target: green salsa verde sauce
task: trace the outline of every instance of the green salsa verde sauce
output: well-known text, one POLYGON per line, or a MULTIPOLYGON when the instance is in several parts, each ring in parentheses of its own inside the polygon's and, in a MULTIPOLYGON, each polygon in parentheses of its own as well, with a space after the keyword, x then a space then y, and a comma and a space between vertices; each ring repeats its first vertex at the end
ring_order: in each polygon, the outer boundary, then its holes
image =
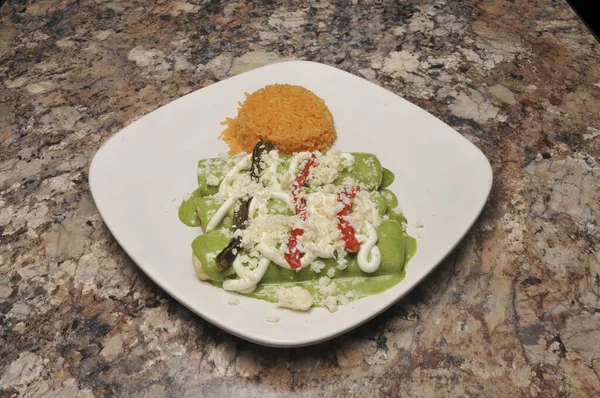
MULTIPOLYGON (((271 302, 277 302, 277 290, 282 287, 299 286, 309 291, 315 299, 314 306, 320 306, 318 279, 331 273, 335 273, 331 279, 337 284, 336 295, 343 295, 348 298, 348 302, 388 290, 402 281, 406 274, 406 266, 416 252, 417 246, 416 240, 405 232, 406 217, 396 211, 398 204, 396 196, 387 188, 396 178, 391 171, 382 167, 378 159, 372 154, 353 153, 355 161, 351 172, 347 171, 340 173, 339 184, 347 175, 352 177, 371 190, 373 199, 381 215, 387 214, 390 218, 377 228, 379 238, 378 244, 382 257, 382 262, 379 269, 371 274, 366 274, 359 269, 355 254, 349 253, 347 257, 347 268, 343 270, 338 269, 336 259, 317 259, 325 264, 323 268, 318 274, 309 267, 296 271, 282 268, 272 263, 254 291, 243 295, 271 302)), ((179 218, 186 226, 197 227, 207 223, 221 203, 210 198, 216 191, 215 187, 206 185, 206 175, 198 174, 199 187, 188 198, 182 201, 178 212, 179 218)), ((223 280, 237 276, 231 267, 224 271, 217 270, 214 258, 228 244, 228 239, 219 232, 215 230, 198 236, 192 243, 193 254, 201 261, 204 270, 211 278, 208 283, 221 288, 223 280)), ((207 168, 212 174, 222 178, 235 163, 218 158, 214 168, 207 168)), ((230 217, 226 217, 219 227, 231 228, 230 217)), ((199 161, 199 168, 212 160, 211 159, 199 161)), ((288 162, 289 158, 281 157, 288 162)))
POLYGON ((201 197, 199 193, 200 187, 191 194, 189 198, 183 200, 179 208, 178 213, 179 218, 181 222, 188 226, 192 227, 196 227, 201 226, 200 219, 199 219, 194 200, 201 197))

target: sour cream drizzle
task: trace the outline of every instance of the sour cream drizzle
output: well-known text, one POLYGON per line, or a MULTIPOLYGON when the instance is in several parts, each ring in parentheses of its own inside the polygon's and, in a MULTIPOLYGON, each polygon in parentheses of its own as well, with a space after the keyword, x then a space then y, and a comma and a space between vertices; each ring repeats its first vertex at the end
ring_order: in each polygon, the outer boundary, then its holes
POLYGON ((223 282, 223 289, 230 291, 239 291, 245 293, 249 293, 255 289, 258 283, 264 275, 270 263, 269 258, 261 258, 255 269, 251 270, 243 266, 239 255, 234 261, 234 268, 240 279, 228 279, 223 282))
POLYGON ((250 155, 243 157, 239 162, 235 164, 233 168, 226 174, 221 183, 219 187, 219 193, 224 196, 230 196, 231 186, 235 175, 239 173, 240 171, 248 169, 250 167, 251 163, 250 155))
POLYGON ((219 225, 233 205, 237 202, 238 197, 234 196, 231 196, 222 204, 210 220, 206 228, 206 232, 212 231, 219 225))
POLYGON ((362 244, 357 257, 359 268, 366 273, 373 273, 379 268, 381 260, 381 253, 377 245, 378 237, 376 230, 370 223, 365 221, 364 223, 369 235, 368 239, 362 244))

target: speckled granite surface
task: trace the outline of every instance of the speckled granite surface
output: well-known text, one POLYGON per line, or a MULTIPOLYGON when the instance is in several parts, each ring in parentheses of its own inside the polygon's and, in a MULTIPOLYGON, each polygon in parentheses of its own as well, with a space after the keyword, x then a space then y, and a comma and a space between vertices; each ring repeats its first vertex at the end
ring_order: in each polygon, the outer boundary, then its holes
POLYGON ((562 0, 342 2, 204 2, 123 0, 35 1, 8 0, 0 8, 0 396, 109 396, 193 397, 198 396, 501 396, 600 396, 600 108, 600 51, 597 43, 562 0), (321 61, 362 76, 409 99, 450 124, 481 149, 491 161, 495 175, 493 192, 481 218, 457 249, 423 284, 383 315, 344 336, 311 348, 281 350, 257 346, 230 336, 193 315, 150 282, 125 255, 102 222, 88 190, 87 175, 90 158, 105 140, 135 119, 187 93, 247 69, 284 59, 321 61))

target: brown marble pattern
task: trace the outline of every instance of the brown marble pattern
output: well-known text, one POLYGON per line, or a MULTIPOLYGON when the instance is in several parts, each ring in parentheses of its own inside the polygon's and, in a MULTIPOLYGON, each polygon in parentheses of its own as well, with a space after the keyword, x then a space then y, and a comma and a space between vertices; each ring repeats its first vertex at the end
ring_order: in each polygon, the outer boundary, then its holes
POLYGON ((273 397, 358 396, 540 396, 600 396, 600 49, 563 0, 459 0, 241 2, 140 0, 7 0, 0 8, 0 397, 39 397, 145 396, 154 397, 239 396, 273 397), (455 251, 424 283, 383 315, 344 336, 311 348, 297 349, 264 348, 232 337, 193 315, 150 282, 127 257, 104 226, 89 193, 87 176, 90 159, 104 141, 135 119, 180 96, 242 71, 288 58, 323 62, 366 78, 410 100, 453 126, 487 155, 495 173, 493 192, 478 222, 455 251))

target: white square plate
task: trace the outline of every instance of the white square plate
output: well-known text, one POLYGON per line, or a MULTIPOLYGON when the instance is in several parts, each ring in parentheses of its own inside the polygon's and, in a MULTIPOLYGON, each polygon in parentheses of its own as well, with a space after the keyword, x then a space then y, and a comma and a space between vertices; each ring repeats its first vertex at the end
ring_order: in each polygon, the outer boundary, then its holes
POLYGON ((492 174, 490 164, 482 152, 445 123, 411 103, 376 85, 341 70, 318 63, 294 61, 265 66, 206 87, 176 100, 134 122, 107 141, 98 151, 91 164, 89 177, 90 187, 96 204, 109 229, 126 252, 149 277, 178 301, 208 321, 237 336, 263 345, 289 347, 313 344, 341 334, 376 316, 409 292, 439 264, 459 242, 480 214, 491 188, 492 174), (317 307, 305 313, 278 308, 273 304, 239 295, 240 305, 230 306, 227 301, 231 294, 201 281, 196 277, 191 259, 191 242, 202 230, 183 225, 178 218, 178 207, 182 197, 196 188, 197 160, 216 156, 227 151, 226 145, 218 139, 224 118, 236 116, 237 102, 245 99, 244 92, 251 92, 272 83, 286 83, 305 86, 325 100, 333 115, 338 134, 335 146, 343 151, 370 152, 376 154, 384 166, 395 172, 396 180, 390 188, 396 193, 409 224, 418 220, 424 223, 424 236, 418 240, 417 253, 408 265, 405 279, 389 291, 342 306, 334 313, 317 307), (274 323, 265 321, 270 316, 278 316, 281 321, 274 323))

